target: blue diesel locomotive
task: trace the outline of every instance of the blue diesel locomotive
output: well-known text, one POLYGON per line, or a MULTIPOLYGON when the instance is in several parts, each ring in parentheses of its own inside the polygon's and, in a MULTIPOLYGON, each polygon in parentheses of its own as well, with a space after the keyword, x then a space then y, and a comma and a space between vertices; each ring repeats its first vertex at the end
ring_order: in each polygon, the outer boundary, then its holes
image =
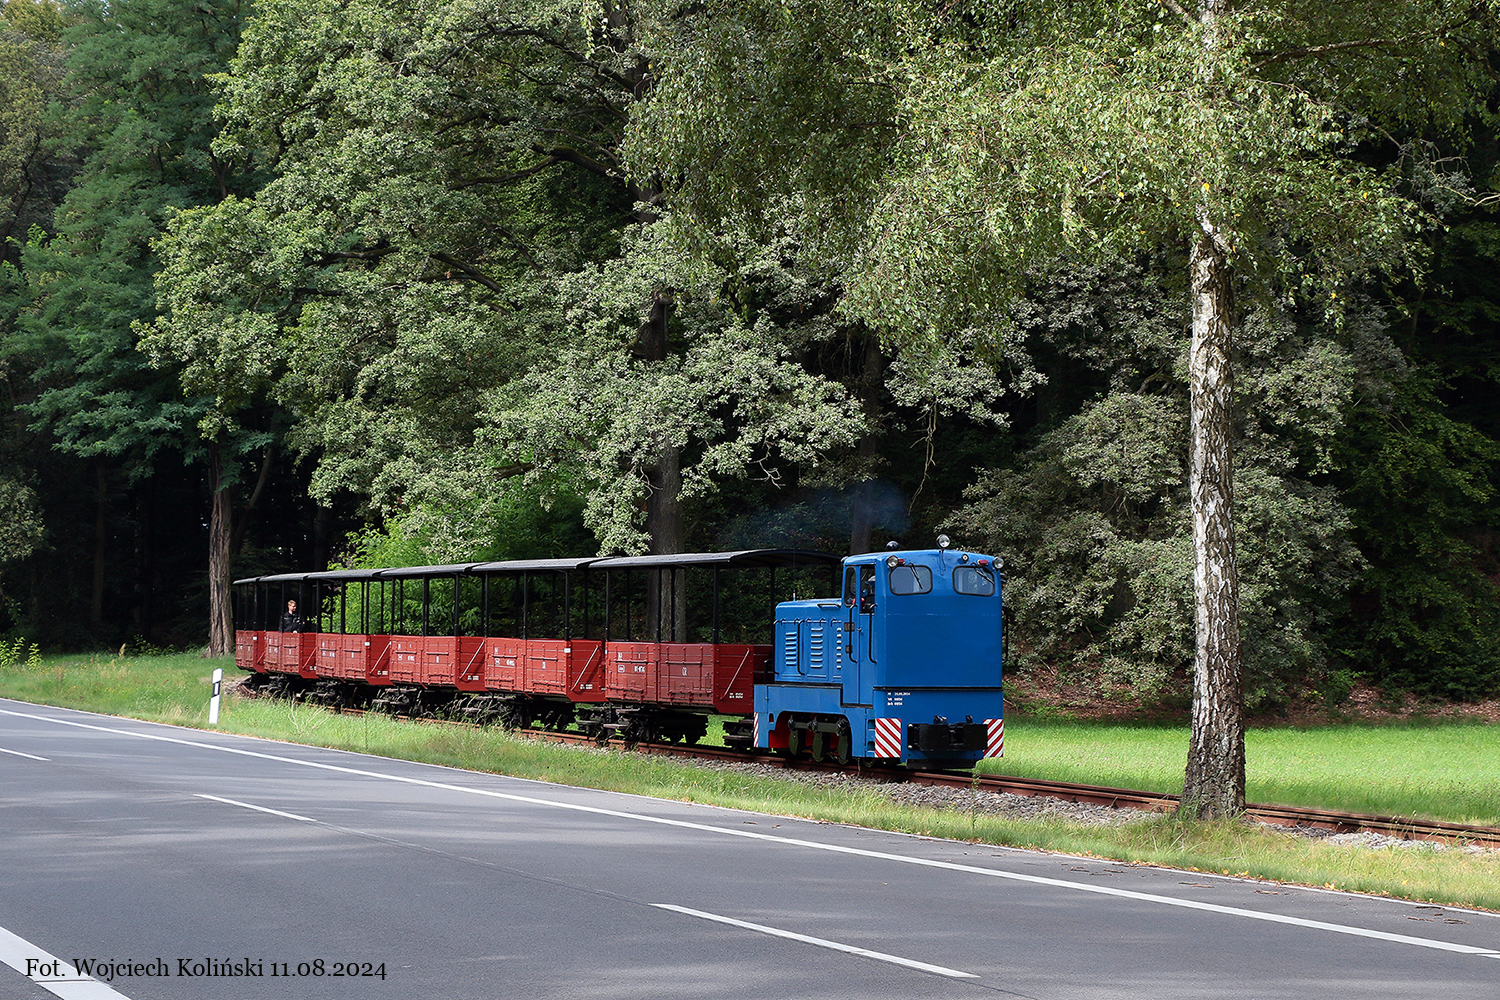
POLYGON ((950 548, 942 536, 936 549, 874 553, 844 558, 790 549, 649 556, 538 560, 274 575, 237 581, 237 665, 252 674, 249 686, 335 705, 366 705, 411 714, 434 712, 519 726, 576 727, 601 741, 699 740, 719 715, 726 743, 821 760, 867 760, 934 768, 966 767, 1003 752, 1002 603, 999 559, 950 548), (799 593, 839 590, 838 598, 796 599, 799 593))
POLYGON ((843 560, 843 600, 801 600, 778 604, 774 629, 774 680, 755 686, 755 746, 796 754, 805 749, 816 759, 876 758, 938 768, 966 766, 1003 752, 1002 607, 998 559, 983 555, 944 548, 854 556, 843 560))

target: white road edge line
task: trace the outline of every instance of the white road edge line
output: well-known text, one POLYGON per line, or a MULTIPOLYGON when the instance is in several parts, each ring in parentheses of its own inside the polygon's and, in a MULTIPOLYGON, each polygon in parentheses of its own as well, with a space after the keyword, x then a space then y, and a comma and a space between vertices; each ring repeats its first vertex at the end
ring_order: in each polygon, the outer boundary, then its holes
POLYGON ((236 806, 264 813, 308 823, 319 823, 316 819, 255 805, 237 800, 201 793, 195 793, 196 797, 236 806))
POLYGON ((895 964, 952 978, 981 978, 977 975, 944 967, 802 934, 671 904, 653 902, 651 906, 733 926, 851 954, 895 964))
POLYGON ((37 985, 64 1000, 130 1000, 109 986, 89 977, 79 976, 75 966, 46 952, 0 926, 0 960, 37 985), (40 979, 27 975, 28 960, 38 965, 50 965, 56 961, 58 969, 67 970, 62 976, 40 979))
POLYGON ((42 757, 4 748, 0 748, 0 753, 5 753, 37 761, 50 762, 49 758, 42 757))
POLYGON ((61 725, 215 751, 327 771, 521 803, 823 851, 875 859, 1089 893, 1313 929, 1455 953, 1500 959, 1499 950, 1193 900, 1033 875, 804 840, 705 824, 533 797, 342 766, 168 736, 88 724, 71 720, 0 709, 1 714, 61 725))

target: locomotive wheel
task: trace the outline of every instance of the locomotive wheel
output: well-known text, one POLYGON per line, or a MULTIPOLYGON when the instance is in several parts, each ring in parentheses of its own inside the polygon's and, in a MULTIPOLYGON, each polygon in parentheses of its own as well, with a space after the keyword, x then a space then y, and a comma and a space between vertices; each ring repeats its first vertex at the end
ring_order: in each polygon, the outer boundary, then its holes
POLYGON ((827 755, 827 734, 820 730, 815 730, 812 735, 811 748, 811 756, 814 762, 823 762, 827 755))
POLYGON ((837 747, 835 751, 835 761, 841 765, 848 765, 852 757, 852 738, 851 729, 847 719, 839 719, 836 732, 837 747))
POLYGON ((788 758, 795 758, 801 754, 803 747, 803 731, 792 727, 789 724, 788 731, 788 742, 784 752, 788 758))

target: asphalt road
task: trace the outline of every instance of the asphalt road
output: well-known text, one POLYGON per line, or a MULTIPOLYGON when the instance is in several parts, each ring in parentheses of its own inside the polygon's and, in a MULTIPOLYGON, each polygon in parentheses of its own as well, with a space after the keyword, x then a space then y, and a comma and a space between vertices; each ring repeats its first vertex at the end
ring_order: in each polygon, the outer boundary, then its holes
POLYGON ((1321 998, 1500 997, 1500 916, 1308 889, 900 835, 575 788, 0 701, 0 999, 87 1000, 174 998, 581 998, 982 997, 1321 998), (76 958, 115 963, 125 974, 79 981, 76 958))

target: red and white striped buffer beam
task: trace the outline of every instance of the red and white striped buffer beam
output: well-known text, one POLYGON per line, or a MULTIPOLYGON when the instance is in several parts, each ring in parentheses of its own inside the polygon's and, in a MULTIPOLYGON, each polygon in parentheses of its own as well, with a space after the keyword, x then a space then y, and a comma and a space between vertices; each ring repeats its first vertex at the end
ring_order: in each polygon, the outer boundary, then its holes
POLYGON ((874 722, 875 738, 875 757, 902 758, 904 745, 902 720, 897 718, 876 718, 874 722))
POLYGON ((986 719, 985 723, 987 734, 985 758, 1003 756, 1004 736, 1004 724, 1003 719, 986 719))

